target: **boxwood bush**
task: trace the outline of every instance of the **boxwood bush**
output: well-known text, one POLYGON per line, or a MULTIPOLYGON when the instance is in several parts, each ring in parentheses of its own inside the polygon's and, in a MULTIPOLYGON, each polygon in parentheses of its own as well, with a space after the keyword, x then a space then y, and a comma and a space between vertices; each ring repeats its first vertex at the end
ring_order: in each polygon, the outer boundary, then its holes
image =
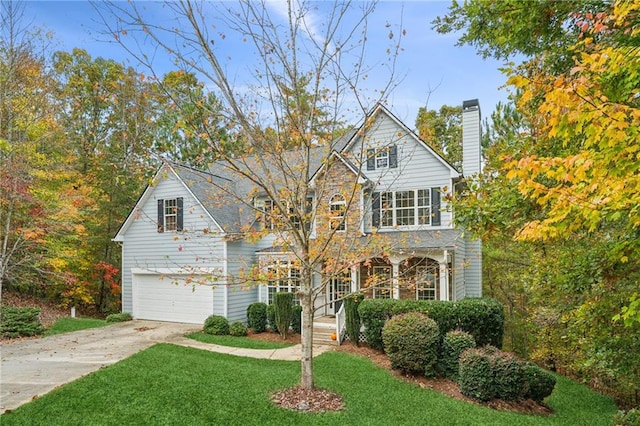
POLYGON ((121 313, 117 313, 111 314, 106 317, 106 322, 113 323, 131 321, 133 318, 131 314, 127 312, 123 312, 121 313))
POLYGON ((217 335, 229 335, 229 322, 225 317, 217 315, 212 315, 207 317, 204 323, 203 331, 208 334, 217 335))
POLYGON ((524 383, 523 379, 522 362, 513 354, 499 351, 491 355, 494 381, 493 387, 494 397, 504 400, 515 400, 521 397, 524 383))
POLYGON ((460 330, 454 330, 446 333, 442 344, 442 348, 440 360, 441 369, 445 376, 455 381, 458 379, 458 371, 460 355, 467 349, 476 347, 475 340, 472 335, 460 330))
POLYGON ((486 346, 485 347, 468 349, 461 354, 459 365, 459 380, 460 390, 463 395, 484 401, 494 398, 505 400, 513 400, 523 398, 530 398, 538 402, 542 402, 544 398, 552 393, 556 380, 553 375, 541 369, 535 364, 518 360, 514 354, 503 352, 494 347, 486 346))
POLYGON ((229 334, 236 337, 245 336, 247 335, 247 328, 242 322, 238 321, 235 321, 229 325, 229 334))
POLYGON ((491 355, 481 348, 471 348, 466 350, 461 354, 459 362, 459 377, 458 381, 461 393, 468 397, 482 401, 487 401, 493 398, 494 394, 493 375, 493 371, 491 355))
POLYGON ((395 315, 385 323, 382 332, 382 336, 385 350, 389 357, 393 368, 409 373, 419 373, 429 377, 434 377, 439 347, 439 329, 437 323, 426 315, 418 312, 410 312, 405 314, 395 315))
POLYGON ((267 322, 267 306, 265 303, 257 302, 249 305, 247 309, 247 323, 254 333, 261 333, 266 330, 267 322))
POLYGON ((532 362, 523 362, 521 366, 523 375, 523 397, 532 399, 538 402, 542 402, 545 398, 551 394, 556 384, 556 378, 550 373, 544 370, 532 362))
POLYGON ((44 328, 41 323, 39 316, 41 309, 36 307, 18 307, 2 306, 0 310, 0 334, 5 337, 13 338, 25 336, 33 336, 43 334, 44 328))

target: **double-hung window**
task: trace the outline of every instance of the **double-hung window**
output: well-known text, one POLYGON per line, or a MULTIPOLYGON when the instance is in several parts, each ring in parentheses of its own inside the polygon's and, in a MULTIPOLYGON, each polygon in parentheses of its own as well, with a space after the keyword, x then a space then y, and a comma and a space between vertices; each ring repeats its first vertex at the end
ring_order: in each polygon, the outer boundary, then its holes
POLYGON ((437 300, 437 278, 438 276, 436 267, 430 266, 416 266, 416 300, 437 300))
POLYGON ((280 292, 287 292, 294 293, 294 303, 299 306, 300 302, 298 296, 295 294, 298 290, 300 286, 301 275, 299 267, 298 267, 291 262, 286 260, 278 260, 267 266, 268 282, 267 286, 268 290, 268 304, 272 304, 275 293, 280 292))
POLYGON ((424 189, 395 191, 375 192, 372 195, 372 223, 374 227, 398 227, 423 225, 440 226, 440 192, 439 188, 432 188, 430 189, 424 189))
POLYGON ((367 149, 367 170, 372 170, 392 168, 398 168, 398 154, 396 144, 384 147, 367 149))
POLYGON ((344 197, 340 194, 335 194, 330 201, 330 216, 329 221, 331 230, 342 231, 346 231, 346 222, 345 218, 346 208, 346 201, 344 197))
POLYGON ((157 229, 158 233, 169 232, 183 231, 183 200, 182 196, 177 198, 169 199, 161 199, 157 200, 157 229))

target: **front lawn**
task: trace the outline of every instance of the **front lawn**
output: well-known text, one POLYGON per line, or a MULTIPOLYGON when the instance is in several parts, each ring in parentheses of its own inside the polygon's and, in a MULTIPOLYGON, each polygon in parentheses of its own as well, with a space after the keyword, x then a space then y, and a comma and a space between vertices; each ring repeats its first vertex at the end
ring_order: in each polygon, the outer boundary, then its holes
POLYGON ((48 336, 76 331, 92 328, 102 327, 110 324, 104 320, 92 318, 77 318, 65 317, 59 319, 49 328, 45 331, 45 336, 48 336))
POLYGON ((283 342, 278 342, 253 339, 248 337, 224 335, 213 335, 201 332, 197 332, 184 336, 201 342, 226 346, 253 349, 278 349, 292 346, 294 344, 283 342))
POLYGON ((556 411, 552 417, 538 417, 497 411, 453 399, 395 378, 387 371, 374 365, 365 358, 338 352, 326 352, 315 359, 316 385, 339 393, 344 397, 345 409, 341 412, 314 414, 287 411, 272 404, 269 396, 271 392, 289 387, 299 382, 299 362, 265 360, 238 357, 167 344, 158 344, 129 358, 58 389, 1 417, 0 422, 3 426, 14 425, 203 425, 218 424, 241 425, 365 425, 412 425, 419 424, 452 425, 611 425, 615 407, 611 400, 560 376, 557 386, 548 403, 556 411))

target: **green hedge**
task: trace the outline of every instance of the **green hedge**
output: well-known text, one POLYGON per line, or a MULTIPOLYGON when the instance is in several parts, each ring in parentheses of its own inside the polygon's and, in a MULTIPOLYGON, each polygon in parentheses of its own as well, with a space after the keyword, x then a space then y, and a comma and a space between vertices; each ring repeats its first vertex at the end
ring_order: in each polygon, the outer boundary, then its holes
POLYGON ((390 299, 366 299, 359 304, 358 312, 365 328, 364 335, 369 346, 376 349, 383 350, 384 348, 382 337, 382 330, 386 321, 392 316, 392 308, 397 301, 390 299))
POLYGON ((254 333, 261 333, 266 330, 267 322, 267 306, 265 303, 257 302, 249 305, 247 309, 247 323, 254 333))
POLYGON ((387 321, 383 327, 382 336, 385 349, 391 362, 392 368, 402 370, 403 372, 423 374, 428 377, 432 377, 436 375, 435 367, 437 362, 439 345, 439 329, 437 323, 426 315, 418 312, 408 312, 410 313, 396 315, 387 321))
POLYGON ((365 335, 367 342, 371 347, 382 350, 384 349, 381 336, 382 328, 386 320, 397 314, 412 312, 418 312, 426 314, 438 324, 442 340, 447 332, 457 329, 464 331, 472 335, 478 346, 489 344, 498 348, 502 347, 504 320, 504 313, 502 304, 495 299, 485 298, 469 298, 457 302, 443 301, 426 301, 383 299, 364 299, 358 308, 362 322, 365 327, 365 335))
POLYGON ((2 306, 0 310, 0 334, 4 337, 14 338, 18 337, 39 335, 44 332, 44 328, 41 323, 39 316, 41 309, 36 307, 16 307, 2 306))

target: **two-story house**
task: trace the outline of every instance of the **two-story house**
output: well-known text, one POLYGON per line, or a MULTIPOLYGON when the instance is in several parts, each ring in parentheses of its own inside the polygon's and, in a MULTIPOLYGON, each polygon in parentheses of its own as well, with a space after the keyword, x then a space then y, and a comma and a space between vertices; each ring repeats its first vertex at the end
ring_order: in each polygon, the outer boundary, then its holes
MULTIPOLYGON (((453 213, 445 199, 465 177, 480 172, 480 112, 478 100, 463 102, 463 171, 458 171, 434 151, 385 107, 379 105, 366 117, 362 126, 344 137, 328 151, 319 146, 316 162, 313 158, 308 167, 307 222, 312 240, 322 243, 326 235, 352 235, 349 245, 327 246, 327 264, 340 265, 343 271, 324 280, 322 270, 318 270, 313 279, 322 290, 316 301, 316 317, 336 315, 345 294, 362 290, 367 297, 381 298, 454 300, 481 296, 481 245, 453 225, 453 213)), ((277 225, 269 214, 275 202, 259 192, 251 181, 216 163, 203 172, 166 162, 159 170, 114 238, 122 247, 122 309, 140 319, 200 323, 211 314, 223 315, 230 320, 245 321, 247 305, 257 301, 270 303, 276 291, 295 291, 301 275, 296 261, 278 236, 277 225), (263 281, 241 282, 233 277, 247 276, 247 270, 264 270, 263 281), (258 238, 248 236, 249 230, 268 230, 258 238)), ((254 173, 269 173, 268 169, 254 173)))

